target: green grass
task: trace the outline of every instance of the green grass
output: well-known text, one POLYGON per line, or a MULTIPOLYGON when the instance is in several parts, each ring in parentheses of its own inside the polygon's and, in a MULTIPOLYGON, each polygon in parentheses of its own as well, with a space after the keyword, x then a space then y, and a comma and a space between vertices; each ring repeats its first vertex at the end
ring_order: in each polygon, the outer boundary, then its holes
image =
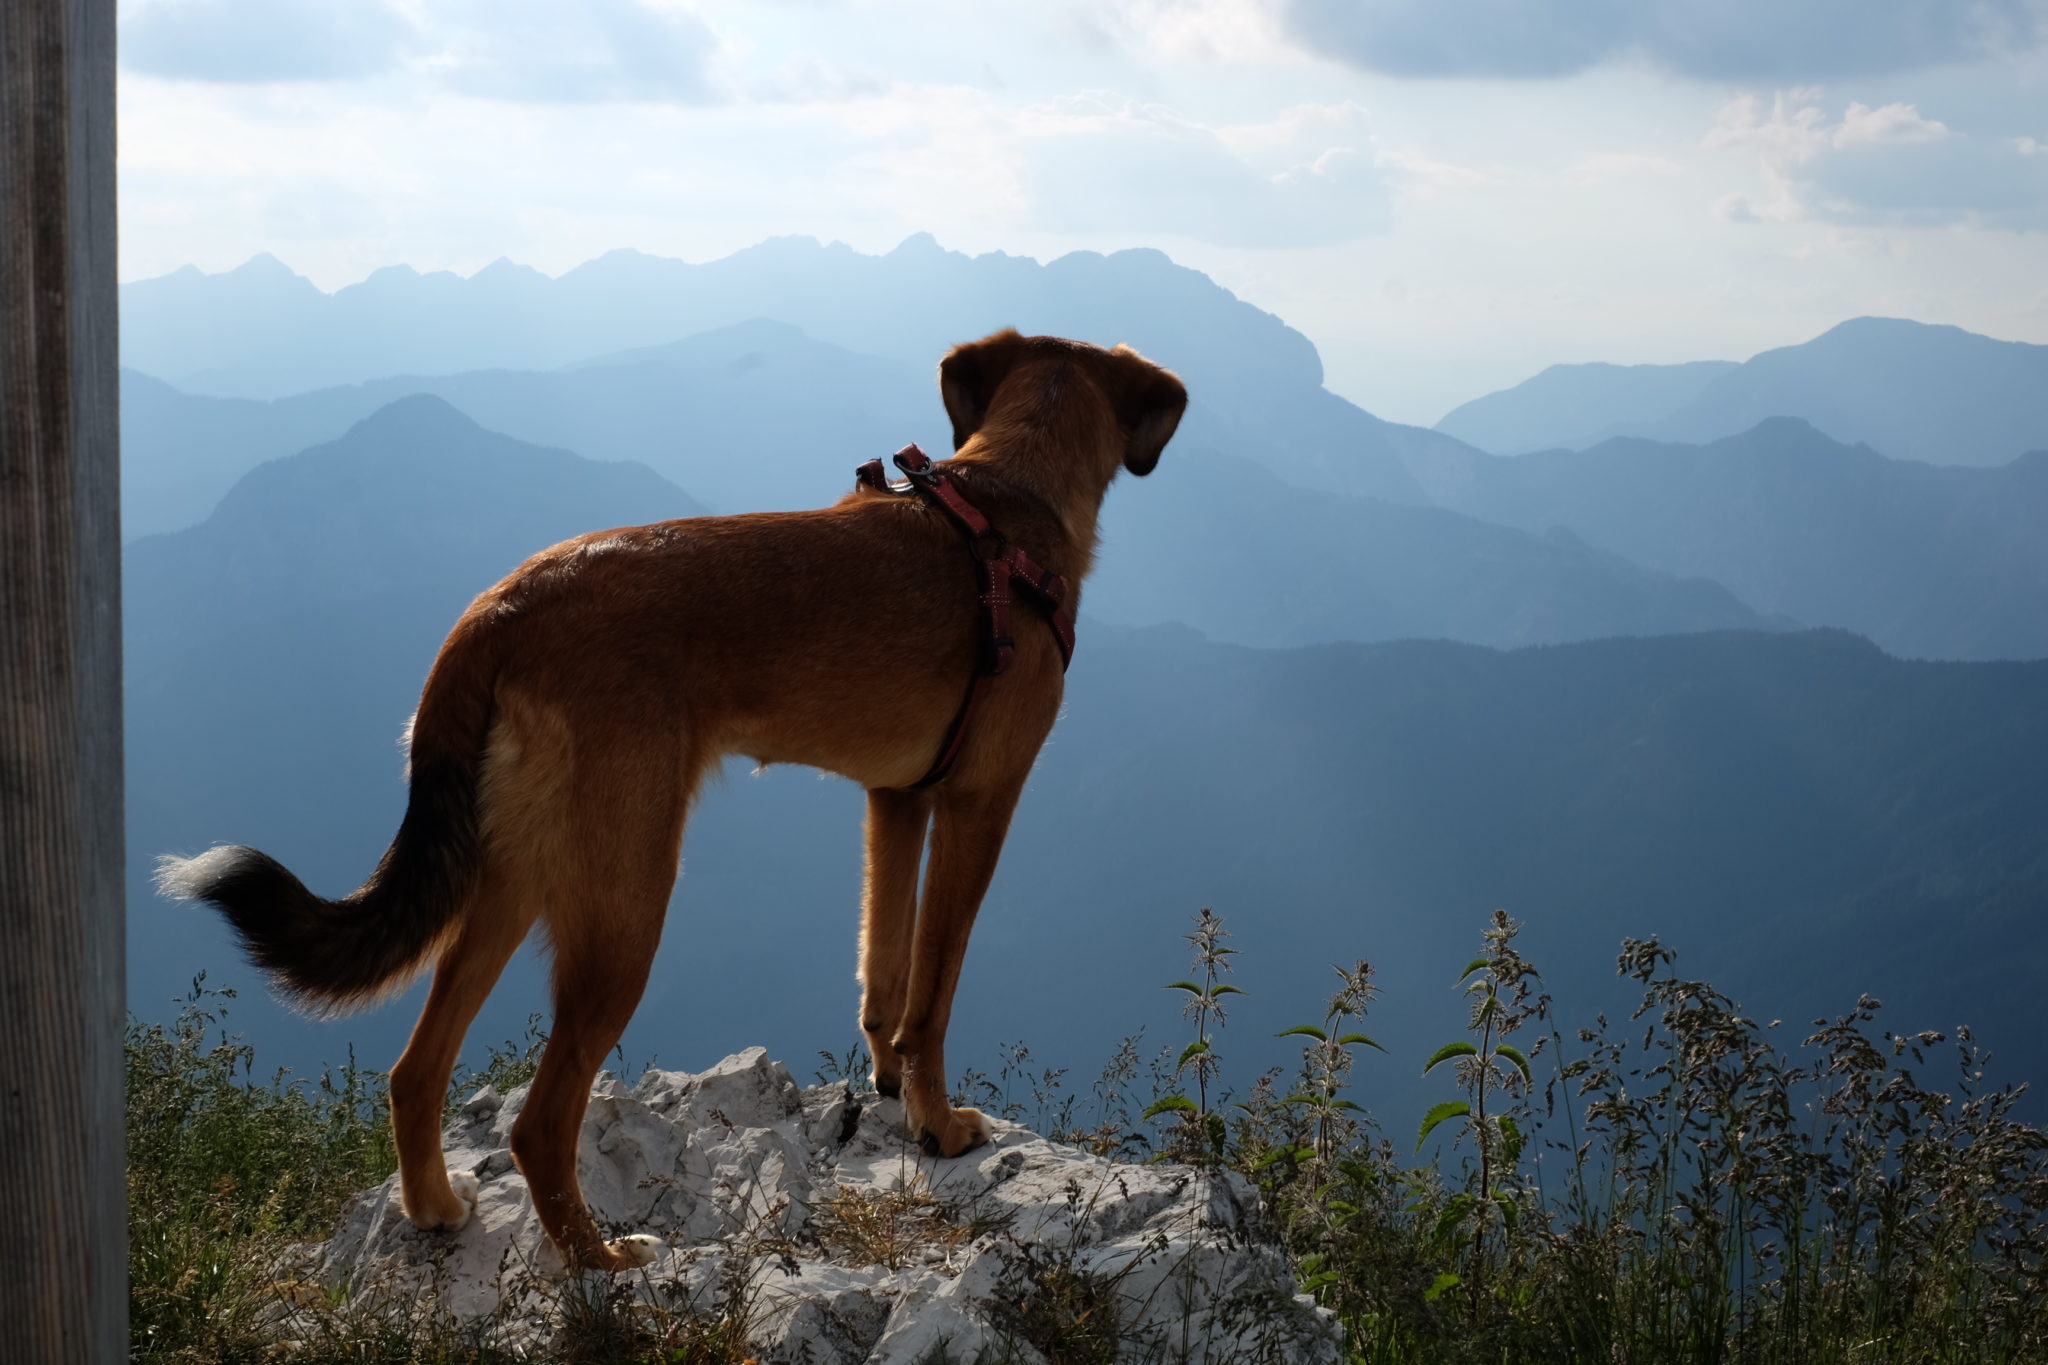
MULTIPOLYGON (((1148 1063, 1129 1040, 1084 1096, 1014 1046, 996 1076, 969 1075, 964 1098, 1100 1153, 1234 1169, 1260 1187, 1307 1289, 1339 1316, 1357 1362, 1685 1362, 1772 1365, 1884 1362, 2048 1362, 2048 1137, 2013 1117, 2017 1090, 1983 1088, 1983 1055, 1969 1036, 1887 1033, 1871 1000, 1798 1036, 1748 1018, 1709 984, 1685 979, 1655 940, 1625 943, 1617 968, 1643 995, 1630 1020, 1564 1031, 1505 914, 1495 914, 1457 985, 1469 1005, 1468 1032, 1425 1057, 1388 1059, 1364 1030, 1376 989, 1368 963, 1338 969, 1338 988, 1301 1027, 1302 1064, 1231 1089, 1214 1045, 1227 1024, 1231 951, 1221 920, 1205 911, 1192 932, 1193 978, 1172 984, 1187 997, 1193 1038, 1148 1063), (1416 1066, 1444 1082, 1444 1096, 1415 1134, 1388 1135, 1348 1096, 1357 1064, 1416 1066)), ((622 1285, 562 1293, 556 1341, 528 1357, 491 1345, 484 1327, 424 1318, 413 1307, 350 1303, 293 1278, 288 1249, 328 1234, 347 1195, 381 1182, 393 1169, 383 1075, 350 1064, 313 1080, 254 1076, 252 1052, 221 1027, 227 993, 198 984, 174 1025, 130 1025, 128 1051, 133 1359, 146 1362, 291 1361, 402 1365, 537 1361, 737 1365, 746 1354, 744 1295, 722 1314, 651 1313, 622 1285), (276 1345, 285 1301, 295 1305, 289 1350, 276 1345)), ((1017 1286, 1009 1329, 1050 1360, 1112 1360, 1117 1349, 1113 1287, 1076 1280, 1054 1255, 1039 1280, 1017 1286)), ((505 1089, 529 1077, 544 1040, 537 1023, 451 1090, 451 1100, 489 1082, 505 1089)))

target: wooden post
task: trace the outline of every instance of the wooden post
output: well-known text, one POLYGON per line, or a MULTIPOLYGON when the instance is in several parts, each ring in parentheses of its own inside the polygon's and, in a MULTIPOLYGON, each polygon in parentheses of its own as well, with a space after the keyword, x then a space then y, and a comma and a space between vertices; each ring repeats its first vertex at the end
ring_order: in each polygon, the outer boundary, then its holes
POLYGON ((126 1358, 126 1223, 122 1097, 124 1005, 118 498, 118 386, 114 139, 114 0, 0 0, 0 1361, 113 1364, 126 1358))

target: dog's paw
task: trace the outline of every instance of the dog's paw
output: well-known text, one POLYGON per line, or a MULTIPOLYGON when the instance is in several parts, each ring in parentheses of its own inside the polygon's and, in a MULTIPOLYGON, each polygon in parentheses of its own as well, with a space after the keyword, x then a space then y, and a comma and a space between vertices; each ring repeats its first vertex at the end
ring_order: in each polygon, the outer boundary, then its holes
POLYGON ((918 1134, 920 1146, 927 1156, 942 1158, 958 1157, 991 1141, 993 1137, 993 1126, 990 1120, 978 1110, 966 1108, 944 1110, 936 1128, 928 1124, 921 1127, 918 1134))
POLYGON ((447 1177, 446 1196, 425 1198, 415 1201, 410 1190, 404 1192, 403 1203, 407 1217, 417 1228, 432 1232, 455 1233, 465 1227, 473 1215, 480 1192, 479 1179, 471 1172, 450 1172, 447 1177))
POLYGON ((652 1264, 666 1252, 667 1246, 661 1238, 648 1234, 636 1234, 617 1239, 606 1244, 612 1263, 606 1268, 615 1272, 635 1269, 652 1264))

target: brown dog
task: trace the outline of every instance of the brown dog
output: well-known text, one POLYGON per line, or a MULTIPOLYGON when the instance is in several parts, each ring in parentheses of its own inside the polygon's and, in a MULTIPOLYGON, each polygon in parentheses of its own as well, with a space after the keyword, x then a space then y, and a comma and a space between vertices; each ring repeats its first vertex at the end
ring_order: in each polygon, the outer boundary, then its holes
MULTIPOLYGON (((702 773, 728 755, 822 767, 869 789, 860 963, 862 1021, 880 1091, 902 1094, 909 1128, 933 1153, 953 1157, 987 1139, 981 1113, 948 1107, 943 1044, 967 940, 1023 784, 1061 705, 1063 664, 1051 631, 1020 621, 1011 666, 990 682, 945 780, 913 790, 932 764, 978 659, 978 573, 957 529, 926 502, 863 487, 824 510, 683 520, 587 535, 541 552, 476 600, 453 629, 430 672, 412 730, 409 805, 393 843, 365 885, 337 902, 316 897, 274 859, 240 846, 162 862, 159 887, 224 910, 255 961, 302 1002, 331 1011, 371 1002, 435 962, 430 998, 389 1083, 405 1210, 421 1228, 456 1230, 471 1216, 475 1179, 446 1171, 438 1139, 444 1097, 463 1036, 505 964, 539 918, 554 950, 554 1028, 511 1143, 547 1233, 573 1264, 616 1271, 652 1260, 659 1243, 641 1236, 606 1243, 579 1195, 575 1148, 590 1085, 640 1000, 673 886, 686 811, 702 773), (919 870, 929 829, 930 855, 919 903, 919 870)), ((1004 538, 1075 584, 1090 568, 1101 498, 1120 469, 1151 471, 1187 402, 1180 380, 1134 353, 1006 331, 949 352, 938 373, 957 453, 945 468, 1004 538)))

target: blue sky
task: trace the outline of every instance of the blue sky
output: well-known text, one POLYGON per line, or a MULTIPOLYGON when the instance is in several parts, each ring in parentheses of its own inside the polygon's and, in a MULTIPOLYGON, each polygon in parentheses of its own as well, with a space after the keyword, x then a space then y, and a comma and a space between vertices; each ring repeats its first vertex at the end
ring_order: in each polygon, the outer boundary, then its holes
POLYGON ((503 255, 555 274, 615 246, 708 260, 772 235, 803 233, 877 252, 923 230, 953 249, 1031 254, 1155 245, 1299 327, 1323 349, 1331 386, 1386 417, 1418 422, 1557 361, 1740 358, 1868 312, 1947 322, 2006 338, 2048 343, 2048 0, 1100 0, 1093 4, 877 0, 121 0, 122 278, 144 278, 190 263, 218 271, 267 250, 330 289, 394 262, 468 273, 503 255))

